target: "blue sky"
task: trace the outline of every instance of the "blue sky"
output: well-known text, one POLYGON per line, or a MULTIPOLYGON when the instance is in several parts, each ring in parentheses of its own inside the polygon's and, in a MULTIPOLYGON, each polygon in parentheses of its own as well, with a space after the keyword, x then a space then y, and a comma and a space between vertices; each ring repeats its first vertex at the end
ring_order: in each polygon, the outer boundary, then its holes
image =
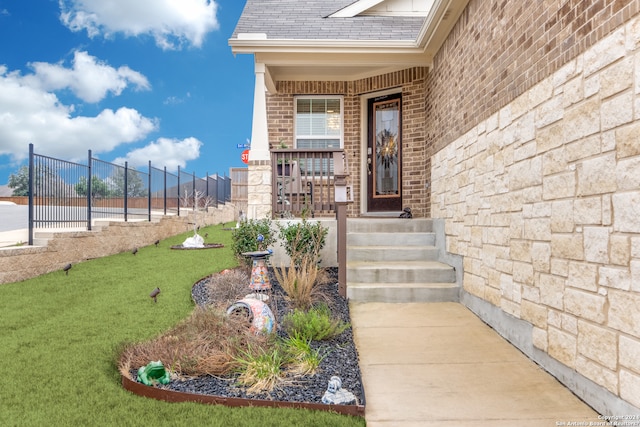
POLYGON ((0 0, 0 184, 7 183, 9 175, 26 163, 29 143, 33 143, 36 153, 72 161, 86 161, 88 148, 101 160, 130 165, 146 172, 149 159, 155 167, 176 171, 177 167, 200 176, 214 173, 227 174, 231 166, 243 166, 237 144, 245 144, 250 137, 253 94, 253 57, 249 55, 232 56, 228 41, 246 2, 240 0, 0 0))

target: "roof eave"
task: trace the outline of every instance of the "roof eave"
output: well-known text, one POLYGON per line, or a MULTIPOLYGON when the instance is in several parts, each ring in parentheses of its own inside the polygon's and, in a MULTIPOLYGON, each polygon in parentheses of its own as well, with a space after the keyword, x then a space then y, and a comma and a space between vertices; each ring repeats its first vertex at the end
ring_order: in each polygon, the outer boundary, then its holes
POLYGON ((321 40, 246 38, 233 38, 228 40, 234 54, 275 53, 279 52, 286 53, 395 53, 416 53, 424 50, 413 40, 355 40, 325 39, 321 40))

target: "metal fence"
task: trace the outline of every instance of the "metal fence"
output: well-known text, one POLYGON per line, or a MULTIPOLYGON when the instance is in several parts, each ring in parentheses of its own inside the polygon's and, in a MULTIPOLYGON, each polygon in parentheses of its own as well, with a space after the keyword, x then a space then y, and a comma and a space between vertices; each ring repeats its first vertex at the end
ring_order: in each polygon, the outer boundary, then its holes
POLYGON ((153 167, 150 161, 147 173, 128 167, 127 161, 123 166, 110 163, 94 158, 89 150, 86 164, 71 162, 34 153, 34 146, 29 144, 29 244, 33 245, 33 231, 37 228, 85 228, 90 231, 93 219, 115 219, 127 221, 134 219, 151 221, 152 215, 180 215, 180 209, 215 207, 231 200, 231 177, 216 175, 200 178, 180 170, 175 174, 153 167))

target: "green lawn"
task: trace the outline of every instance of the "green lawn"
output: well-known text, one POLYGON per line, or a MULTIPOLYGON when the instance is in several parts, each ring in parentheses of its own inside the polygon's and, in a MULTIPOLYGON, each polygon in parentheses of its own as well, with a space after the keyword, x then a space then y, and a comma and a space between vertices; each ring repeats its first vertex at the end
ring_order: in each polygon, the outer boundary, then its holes
POLYGON ((200 233, 209 232, 208 243, 224 243, 224 249, 178 251, 169 249, 171 245, 180 244, 191 232, 162 241, 158 247, 152 246, 141 248, 135 256, 128 252, 75 264, 68 275, 60 271, 22 282, 0 286, 0 426, 276 426, 364 426, 364 419, 316 411, 263 408, 231 408, 190 403, 167 403, 137 396, 122 389, 116 364, 119 349, 123 343, 143 341, 157 335, 187 317, 193 308, 190 292, 192 285, 202 277, 236 265, 231 249, 231 233, 221 225, 204 228, 200 233), (148 294, 156 287, 162 288, 156 305, 148 294))

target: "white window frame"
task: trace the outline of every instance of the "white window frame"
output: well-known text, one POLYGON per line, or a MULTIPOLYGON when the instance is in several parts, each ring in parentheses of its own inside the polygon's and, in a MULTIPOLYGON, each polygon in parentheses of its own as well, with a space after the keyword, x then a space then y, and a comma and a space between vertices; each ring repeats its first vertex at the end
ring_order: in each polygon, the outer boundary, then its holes
POLYGON ((294 97, 294 119, 293 117, 294 125, 294 146, 298 149, 298 139, 339 139, 339 148, 344 148, 344 96, 340 95, 299 95, 294 97), (297 113, 298 105, 298 100, 302 99, 326 99, 339 100, 340 104, 340 132, 339 136, 329 135, 298 135, 297 123, 298 121, 297 113))

